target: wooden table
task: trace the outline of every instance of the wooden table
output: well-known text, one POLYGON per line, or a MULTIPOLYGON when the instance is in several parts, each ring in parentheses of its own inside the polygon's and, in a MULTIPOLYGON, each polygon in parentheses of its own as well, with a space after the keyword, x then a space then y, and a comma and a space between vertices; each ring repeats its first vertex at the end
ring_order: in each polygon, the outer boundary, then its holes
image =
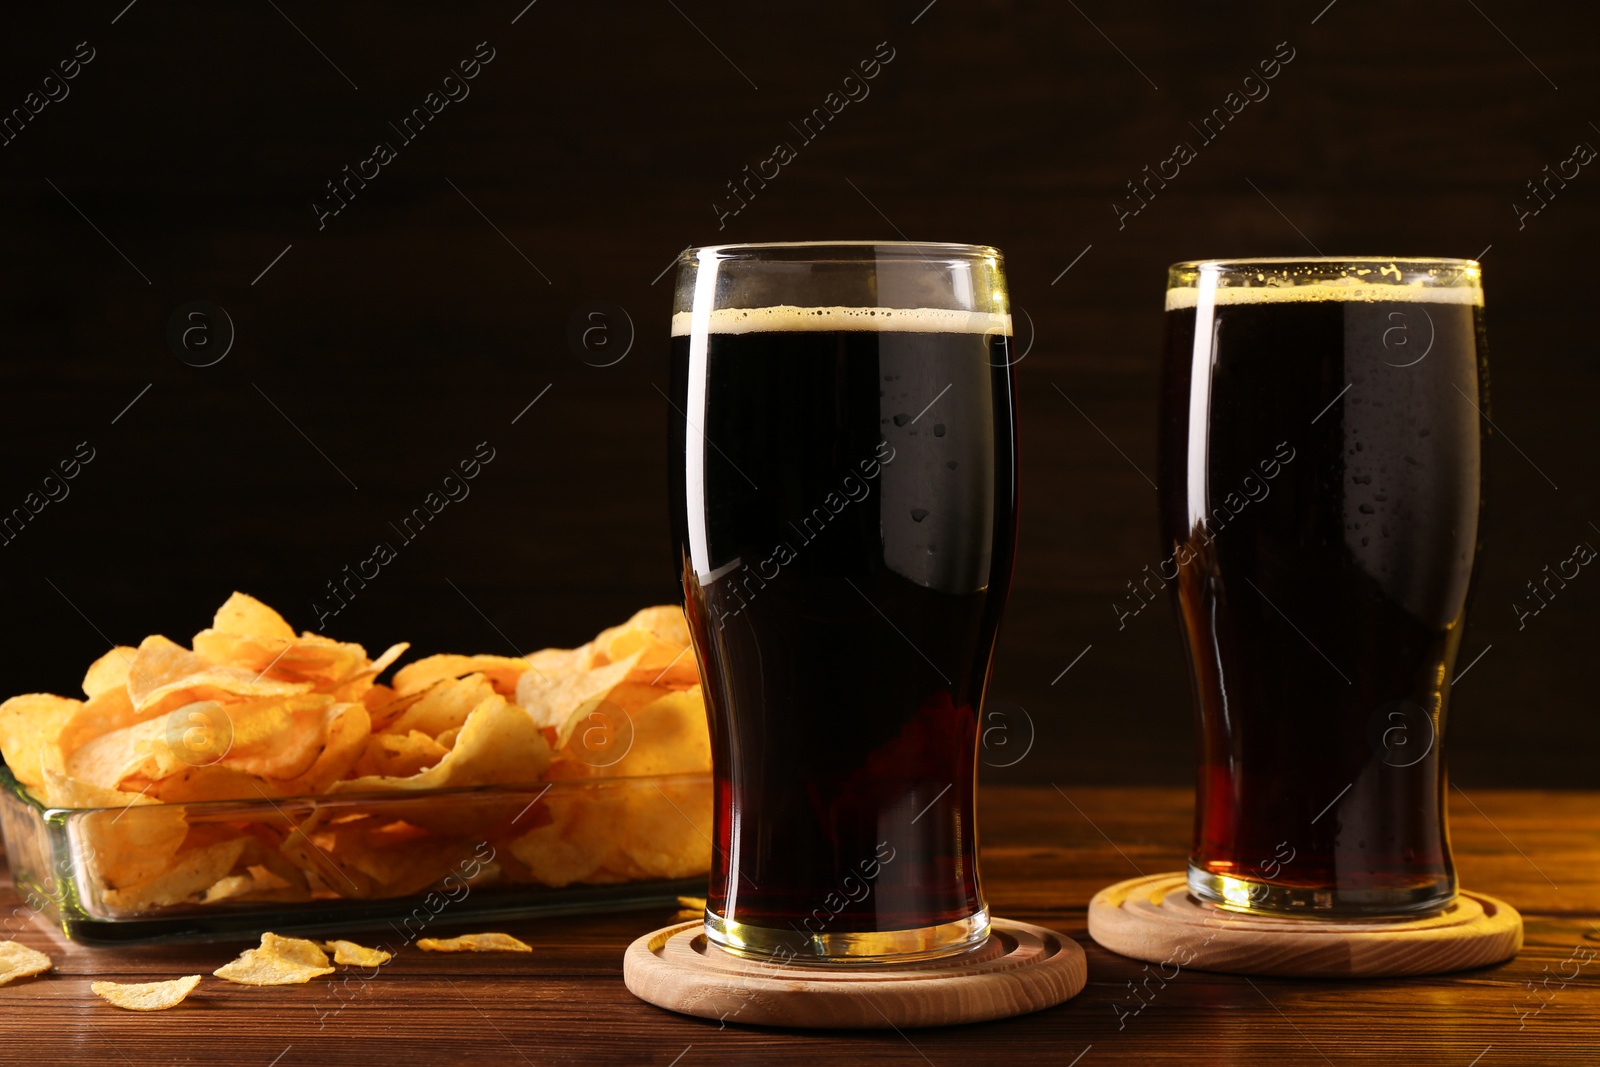
MULTIPOLYGON (((1094 889, 1137 873, 1180 869, 1189 830, 1190 795, 1177 789, 988 789, 981 800, 985 886, 995 913, 1058 928, 1088 948, 1089 984, 1074 1002, 1033 1016, 960 1028, 911 1031, 795 1033, 733 1026, 677 1016, 638 1002, 623 988, 619 965, 630 939, 671 919, 670 910, 508 924, 508 928, 537 947, 534 956, 436 955, 407 950, 372 979, 320 979, 306 986, 249 989, 208 976, 243 943, 102 950, 64 944, 35 924, 15 936, 55 957, 55 972, 0 988, 0 1063, 43 1067, 48 1064, 410 1065, 701 1064, 860 1062, 950 1065, 965 1063, 1308 1064, 1369 1062, 1487 1067, 1600 1063, 1600 793, 1453 792, 1455 852, 1463 882, 1516 904, 1526 918, 1527 945, 1516 961, 1448 977, 1373 981, 1250 980, 1189 971, 1133 989, 1146 975, 1143 965, 1104 952, 1087 939, 1084 908, 1094 889), (146 981, 194 973, 207 976, 191 999, 176 1010, 151 1015, 118 1011, 89 993, 91 979, 146 981)), ((4 914, 14 915, 18 900, 7 884, 0 891, 4 914)))

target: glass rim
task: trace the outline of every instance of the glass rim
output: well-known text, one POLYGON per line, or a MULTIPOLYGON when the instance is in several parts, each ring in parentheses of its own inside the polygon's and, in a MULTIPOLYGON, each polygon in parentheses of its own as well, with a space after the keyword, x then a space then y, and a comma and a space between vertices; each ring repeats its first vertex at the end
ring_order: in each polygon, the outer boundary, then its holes
POLYGON ((1167 310, 1193 305, 1202 292, 1256 293, 1273 299, 1386 300, 1398 292, 1432 292, 1441 300, 1449 293, 1451 302, 1482 304, 1483 285, 1482 270, 1476 259, 1437 257, 1373 257, 1307 256, 1188 260, 1169 265, 1166 275, 1167 310))
POLYGON ((898 256, 925 258, 930 251, 946 258, 992 259, 1004 260, 1003 254, 995 246, 941 241, 924 242, 905 240, 820 240, 784 242, 744 242, 691 246, 683 250, 678 257, 682 262, 697 262, 704 258, 727 260, 758 256, 763 253, 838 250, 840 259, 859 260, 883 257, 881 253, 898 256), (877 251, 881 255, 869 257, 860 253, 868 248, 877 251))
POLYGON ((1482 267, 1478 260, 1469 258, 1413 256, 1288 256, 1284 257, 1251 257, 1198 259, 1179 261, 1170 265, 1169 269, 1225 269, 1236 266, 1247 267, 1262 265, 1282 266, 1287 265, 1325 266, 1332 265, 1400 265, 1413 264, 1427 266, 1482 267))
POLYGON ((1169 286, 1188 286, 1201 276, 1227 277, 1258 273, 1265 267, 1277 274, 1292 276, 1298 274, 1311 278, 1330 278, 1343 275, 1352 270, 1372 284, 1390 282, 1388 275, 1393 271, 1395 284, 1420 283, 1437 287, 1481 287, 1481 265, 1476 259, 1444 257, 1344 256, 1291 256, 1200 259, 1175 262, 1168 267, 1169 286))

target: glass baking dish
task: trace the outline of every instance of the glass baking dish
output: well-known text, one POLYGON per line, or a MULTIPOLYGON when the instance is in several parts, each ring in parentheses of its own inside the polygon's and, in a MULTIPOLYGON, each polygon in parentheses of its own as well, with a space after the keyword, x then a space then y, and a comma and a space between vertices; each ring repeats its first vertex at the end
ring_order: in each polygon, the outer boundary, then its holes
POLYGON ((712 786, 710 774, 567 779, 535 784, 88 809, 46 807, 0 765, 0 827, 15 888, 24 901, 77 941, 101 944, 236 937, 239 933, 341 931, 386 925, 408 942, 433 925, 539 915, 618 910, 668 903, 681 894, 704 895, 711 853, 712 786))

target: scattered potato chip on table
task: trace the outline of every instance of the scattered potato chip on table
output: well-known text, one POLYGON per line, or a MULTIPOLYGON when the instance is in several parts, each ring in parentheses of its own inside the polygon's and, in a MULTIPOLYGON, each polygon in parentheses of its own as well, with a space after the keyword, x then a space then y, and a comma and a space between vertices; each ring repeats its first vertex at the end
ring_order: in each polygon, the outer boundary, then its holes
POLYGON ((335 969, 322 949, 313 941, 285 937, 269 932, 262 935, 258 948, 245 950, 237 959, 215 970, 214 975, 239 984, 264 986, 308 983, 314 977, 333 973, 335 969))
POLYGON ((114 1006, 128 1010, 145 1011, 165 1010, 180 1004, 201 981, 201 976, 194 975, 161 982, 125 984, 106 981, 91 982, 91 990, 114 1006))
POLYGON ((7 940, 0 942, 0 985, 4 985, 16 979, 38 975, 50 970, 53 965, 49 957, 43 953, 16 942, 7 940))
POLYGON ((476 933, 447 938, 422 938, 417 941, 418 947, 426 951, 441 952, 509 952, 532 953, 532 947, 516 938, 504 933, 476 933))
POLYGON ((333 953, 333 962, 337 965, 345 965, 367 967, 378 966, 388 962, 393 957, 390 952, 379 949, 369 948, 347 940, 334 940, 325 943, 320 946, 324 951, 333 953))

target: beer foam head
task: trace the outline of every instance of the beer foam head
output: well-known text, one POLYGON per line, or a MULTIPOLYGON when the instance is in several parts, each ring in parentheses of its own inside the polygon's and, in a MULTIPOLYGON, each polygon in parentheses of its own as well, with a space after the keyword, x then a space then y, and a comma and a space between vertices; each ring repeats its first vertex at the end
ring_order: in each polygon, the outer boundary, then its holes
POLYGON ((1210 261, 1179 265, 1171 269, 1187 283, 1168 287, 1165 304, 1167 311, 1198 307, 1202 297, 1215 306, 1316 302, 1405 302, 1483 306, 1483 294, 1475 261, 1352 260, 1306 261, 1264 259, 1235 261, 1210 261), (1441 276, 1436 265, 1449 263, 1449 267, 1441 276))
POLYGON ((689 336, 698 327, 710 334, 742 334, 776 332, 831 332, 854 331, 918 333, 998 334, 1008 336, 1012 333, 1010 314, 930 308, 833 307, 802 307, 781 305, 761 308, 723 308, 704 313, 704 327, 695 312, 676 312, 672 319, 672 336, 689 336))

